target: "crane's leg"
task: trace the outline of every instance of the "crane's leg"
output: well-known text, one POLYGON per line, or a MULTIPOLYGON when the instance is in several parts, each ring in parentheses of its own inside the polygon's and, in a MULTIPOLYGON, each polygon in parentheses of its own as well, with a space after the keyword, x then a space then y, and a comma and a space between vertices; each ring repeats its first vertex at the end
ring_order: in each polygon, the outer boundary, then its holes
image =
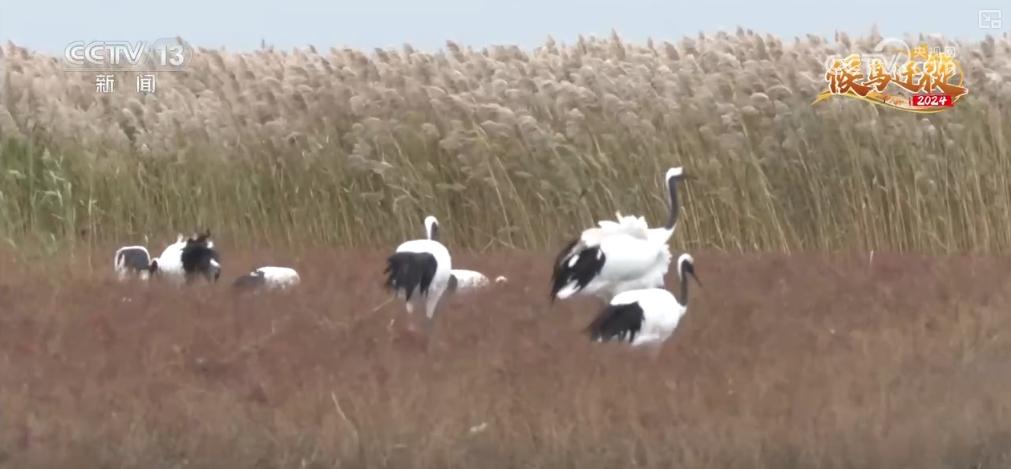
MULTIPOLYGON (((387 327, 387 332, 392 332, 395 325, 399 326, 403 323, 400 321, 401 317, 400 313, 395 313, 391 319, 387 327)), ((414 307, 413 301, 409 300, 405 300, 404 308, 407 314, 407 319, 408 327, 410 327, 410 319, 412 315, 414 307)), ((400 292, 395 292, 395 298, 400 299, 404 299, 404 295, 400 292)))
POLYGON ((411 299, 405 303, 405 307, 407 314, 406 320, 407 328, 410 333, 417 333, 416 322, 418 318, 414 313, 415 310, 420 308, 422 304, 422 299, 418 295, 414 295, 411 299))
POLYGON ((411 300, 405 302, 405 308, 408 314, 400 315, 404 313, 396 314, 388 327, 393 328, 392 322, 395 321, 397 325, 395 339, 396 342, 408 345, 412 348, 419 347, 424 339, 424 331, 420 330, 417 321, 425 321, 426 317, 413 314, 415 310, 420 310, 425 302, 423 298, 418 295, 413 295, 411 300))
POLYGON ((426 300, 425 309, 427 318, 431 321, 435 315, 436 309, 440 300, 441 296, 441 292, 437 293, 433 292, 433 294, 430 294, 426 300))

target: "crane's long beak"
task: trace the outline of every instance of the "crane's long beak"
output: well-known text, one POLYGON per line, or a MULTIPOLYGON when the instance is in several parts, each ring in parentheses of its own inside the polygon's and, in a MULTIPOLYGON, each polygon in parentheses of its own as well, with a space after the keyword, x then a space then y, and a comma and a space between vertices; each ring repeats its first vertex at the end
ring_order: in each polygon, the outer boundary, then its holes
POLYGON ((699 286, 702 286, 702 283, 698 278, 694 271, 694 270, 690 271, 689 270, 689 275, 694 279, 699 286))

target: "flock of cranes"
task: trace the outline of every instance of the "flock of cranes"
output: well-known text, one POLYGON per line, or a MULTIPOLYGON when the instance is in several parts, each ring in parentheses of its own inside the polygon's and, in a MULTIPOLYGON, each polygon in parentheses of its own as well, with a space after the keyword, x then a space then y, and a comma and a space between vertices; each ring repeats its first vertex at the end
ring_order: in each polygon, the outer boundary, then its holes
MULTIPOLYGON (((616 220, 599 221, 597 227, 587 229, 565 246, 558 255, 553 266, 551 302, 581 295, 598 297, 608 303, 585 331, 596 341, 623 341, 635 346, 648 346, 658 351, 661 344, 669 338, 687 309, 687 276, 691 277, 701 284, 695 274, 693 257, 688 254, 681 255, 676 263, 680 286, 680 300, 665 288, 665 279, 672 256, 667 245, 676 228, 679 210, 677 186, 684 176, 682 167, 668 169, 664 178, 670 204, 668 221, 663 227, 650 228, 643 217, 616 215, 616 220)), ((403 300, 408 315, 423 307, 427 318, 426 325, 429 331, 441 298, 448 291, 452 291, 457 280, 449 251, 438 239, 439 223, 433 215, 424 219, 426 238, 403 242, 387 260, 386 285, 399 298, 403 300)))
MULTIPOLYGON (((677 186, 684 176, 681 166, 666 170, 664 181, 670 205, 668 219, 662 227, 650 228, 643 217, 616 215, 616 219, 599 221, 598 226, 589 228, 573 239, 560 251, 554 263, 551 281, 551 302, 579 296, 594 296, 607 303, 585 330, 593 341, 620 341, 636 346, 646 346, 656 351, 672 334, 687 309, 689 275, 701 285, 695 274, 693 257, 687 253, 680 255, 676 263, 679 285, 678 298, 664 286, 672 256, 668 244, 677 226, 679 209, 677 186)), ((471 270, 453 268, 450 252, 439 240, 439 222, 433 215, 424 219, 425 237, 401 243, 386 260, 385 287, 404 302, 408 315, 424 309, 426 331, 430 333, 441 298, 460 290, 486 287, 492 283, 484 274, 471 270)), ((185 238, 181 235, 156 258, 151 258, 145 246, 126 246, 117 250, 114 257, 114 269, 120 281, 134 276, 145 279, 160 275, 182 285, 200 279, 216 282, 221 274, 221 260, 208 231, 185 238)), ((238 290, 287 289, 300 283, 299 273, 289 267, 262 266, 235 279, 232 287, 238 290)), ((495 283, 506 282, 506 277, 495 278, 495 283)))
MULTIPOLYGON (((220 278, 222 269, 220 257, 208 232, 187 236, 178 235, 176 241, 165 248, 159 257, 152 259, 146 247, 138 245, 121 247, 114 254, 114 270, 119 280, 124 281, 133 277, 147 280, 154 276, 162 277, 177 284, 190 283, 199 279, 215 282, 220 278)), ((241 291, 275 288, 284 289, 300 283, 300 277, 294 269, 286 267, 263 266, 235 279, 233 287, 241 291)))

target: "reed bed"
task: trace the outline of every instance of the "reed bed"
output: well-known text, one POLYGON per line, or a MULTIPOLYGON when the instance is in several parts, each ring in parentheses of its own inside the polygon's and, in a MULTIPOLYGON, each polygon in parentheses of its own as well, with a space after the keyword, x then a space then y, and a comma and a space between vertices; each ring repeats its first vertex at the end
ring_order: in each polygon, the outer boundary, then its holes
POLYGON ((627 43, 616 35, 561 44, 551 40, 532 50, 503 46, 477 50, 449 42, 444 50, 425 54, 410 47, 370 51, 335 49, 262 50, 246 53, 199 49, 184 71, 159 73, 155 95, 135 94, 132 74, 118 74, 115 93, 97 94, 93 74, 62 71, 61 60, 8 43, 2 49, 0 235, 12 246, 31 240, 70 246, 210 226, 218 237, 246 245, 267 239, 283 244, 382 245, 419 233, 423 214, 437 214, 446 226, 449 243, 474 249, 539 248, 556 245, 562 236, 621 209, 659 222, 666 207, 659 178, 666 166, 679 164, 696 177, 684 187, 684 215, 679 244, 733 251, 796 251, 866 249, 944 252, 1007 252, 1011 246, 1011 159, 1008 154, 1011 89, 1011 41, 1007 35, 974 42, 950 42, 938 37, 906 38, 909 43, 956 46, 970 92, 953 111, 918 116, 846 99, 810 104, 824 85, 824 60, 828 55, 870 50, 882 36, 780 38, 740 29, 735 33, 701 34, 671 42, 627 43))

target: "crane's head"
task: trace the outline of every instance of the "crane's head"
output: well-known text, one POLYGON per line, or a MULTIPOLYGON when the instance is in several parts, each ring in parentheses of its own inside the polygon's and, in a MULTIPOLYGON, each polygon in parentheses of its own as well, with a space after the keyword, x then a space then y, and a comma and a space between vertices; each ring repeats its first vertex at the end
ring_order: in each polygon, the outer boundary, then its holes
POLYGON ((427 239, 435 241, 438 240, 438 223, 437 219, 433 216, 429 215, 424 220, 425 227, 426 231, 426 235, 427 239))
POLYGON ((683 253, 678 259, 677 265, 678 267, 678 273, 681 278, 685 278, 685 275, 689 275, 701 286, 702 284, 695 273, 693 257, 687 253, 683 253))
POLYGON ((684 176, 683 167, 679 166, 677 167, 673 167, 667 170, 665 180, 670 181, 674 179, 684 176))

